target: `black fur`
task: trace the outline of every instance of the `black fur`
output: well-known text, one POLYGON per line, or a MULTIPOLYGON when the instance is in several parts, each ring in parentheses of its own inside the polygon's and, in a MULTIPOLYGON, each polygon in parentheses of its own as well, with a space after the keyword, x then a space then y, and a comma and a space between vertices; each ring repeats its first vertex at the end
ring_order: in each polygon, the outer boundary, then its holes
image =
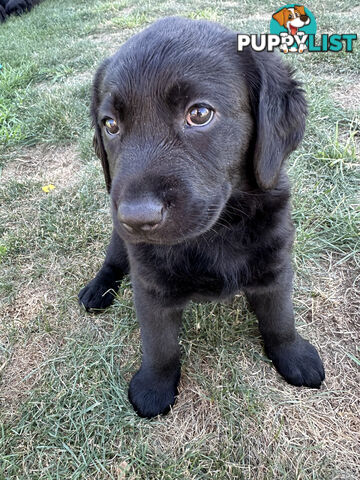
POLYGON ((190 300, 226 299, 242 289, 257 315, 266 353, 286 380, 291 384, 319 387, 324 377, 323 366, 315 348, 297 334, 294 326, 290 253, 293 240, 293 227, 290 215, 290 192, 283 161, 302 139, 305 126, 306 104, 302 90, 277 55, 250 51, 236 53, 236 35, 215 23, 177 18, 167 18, 157 22, 125 43, 116 54, 102 64, 95 76, 91 111, 95 130, 94 147, 102 162, 107 186, 111 196, 114 230, 104 264, 96 277, 78 295, 86 310, 106 308, 113 301, 108 289, 116 289, 120 279, 130 271, 137 315, 141 328, 143 355, 141 367, 130 383, 129 398, 139 415, 148 417, 167 412, 175 400, 180 373, 178 337, 182 312, 190 300), (206 126, 189 128, 184 119, 190 106, 201 103, 211 106, 215 112, 214 119, 206 126), (115 120, 121 129, 117 135, 110 136, 103 126, 107 117, 115 120))
POLYGON ((0 0, 0 23, 5 21, 8 16, 13 14, 20 15, 32 9, 32 7, 41 2, 43 0, 0 0))

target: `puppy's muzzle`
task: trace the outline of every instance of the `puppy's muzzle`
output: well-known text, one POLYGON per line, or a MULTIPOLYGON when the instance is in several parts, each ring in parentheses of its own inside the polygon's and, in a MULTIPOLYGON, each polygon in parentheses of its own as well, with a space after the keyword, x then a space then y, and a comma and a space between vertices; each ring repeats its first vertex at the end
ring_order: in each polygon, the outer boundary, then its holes
POLYGON ((119 220, 123 227, 130 232, 137 231, 152 231, 158 228, 163 221, 165 216, 165 212, 164 205, 157 199, 151 196, 146 196, 135 200, 125 200, 120 203, 118 207, 117 214, 119 220))

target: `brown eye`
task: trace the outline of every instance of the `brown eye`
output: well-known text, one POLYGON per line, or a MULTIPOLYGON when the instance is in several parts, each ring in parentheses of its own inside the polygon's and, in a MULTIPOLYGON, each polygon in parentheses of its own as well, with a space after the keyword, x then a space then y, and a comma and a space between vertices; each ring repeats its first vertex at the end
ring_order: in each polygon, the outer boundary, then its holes
POLYGON ((209 108, 204 106, 194 105, 188 111, 186 115, 186 124, 193 127, 198 126, 204 126, 208 124, 212 119, 214 115, 214 111, 209 108))
POLYGON ((108 118, 107 118, 104 123, 106 130, 109 135, 116 135, 118 132, 119 134, 119 128, 116 121, 114 119, 108 118))

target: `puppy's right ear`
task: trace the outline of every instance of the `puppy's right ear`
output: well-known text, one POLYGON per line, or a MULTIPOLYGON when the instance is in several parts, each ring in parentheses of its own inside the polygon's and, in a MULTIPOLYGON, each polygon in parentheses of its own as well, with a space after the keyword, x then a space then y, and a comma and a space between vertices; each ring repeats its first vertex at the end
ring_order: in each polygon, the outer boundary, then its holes
POLYGON ((100 104, 101 98, 101 91, 102 83, 107 66, 110 60, 106 59, 101 65, 98 69, 95 75, 93 84, 92 95, 91 109, 92 123, 95 129, 93 140, 93 145, 95 152, 97 156, 101 161, 108 193, 110 193, 111 185, 111 179, 109 165, 106 151, 103 143, 101 129, 98 123, 98 109, 100 104))
POLYGON ((100 129, 98 125, 95 126, 95 131, 93 139, 93 145, 95 152, 97 156, 101 161, 105 179, 105 181, 108 193, 110 193, 111 185, 111 179, 108 161, 106 152, 103 143, 100 129))

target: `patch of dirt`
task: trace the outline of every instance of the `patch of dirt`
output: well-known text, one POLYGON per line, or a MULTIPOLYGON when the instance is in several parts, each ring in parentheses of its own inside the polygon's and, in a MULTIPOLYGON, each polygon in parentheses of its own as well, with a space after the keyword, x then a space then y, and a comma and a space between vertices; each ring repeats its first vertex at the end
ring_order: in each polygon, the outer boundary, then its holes
POLYGON ((220 418, 221 414, 217 405, 202 388, 183 372, 179 388, 180 394, 171 414, 167 417, 165 422, 156 428, 157 444, 158 448, 164 452, 180 450, 183 446, 193 442, 201 441, 202 438, 207 438, 207 447, 212 450, 217 448, 217 442, 222 434, 223 426, 220 418))
POLYGON ((342 107, 342 108, 355 111, 360 109, 360 85, 359 80, 349 85, 345 85, 342 87, 335 90, 332 94, 334 101, 342 107))
MULTIPOLYGON (((51 353, 59 339, 46 333, 31 333, 36 329, 37 319, 47 305, 56 303, 56 296, 53 289, 49 289, 49 283, 44 281, 41 285, 30 282, 22 287, 15 299, 9 305, 2 305, 0 313, 0 336, 1 352, 7 352, 0 356, 0 409, 6 407, 6 415, 12 415, 18 406, 35 385, 41 376, 41 365, 51 353), (11 346, 11 330, 16 330, 19 340, 11 346)), ((23 267, 24 279, 30 274, 26 270, 31 271, 32 265, 23 267)))
POLYGON ((81 166, 79 157, 73 145, 65 146, 47 146, 41 145, 24 150, 17 154, 3 169, 0 178, 1 183, 15 179, 30 180, 42 182, 44 186, 52 183, 57 188, 63 188, 75 183, 77 178, 76 173, 81 166))
MULTIPOLYGON (((38 284, 34 285, 30 280, 29 283, 20 290, 12 302, 7 305, 2 306, 0 314, 0 319, 5 327, 7 325, 11 322, 12 327, 23 328, 35 320, 43 309, 45 304, 49 303, 54 304, 56 301, 56 296, 53 291, 50 291, 48 283, 43 282, 43 286, 38 284)), ((30 275, 33 268, 32 264, 26 266, 21 270, 25 280, 30 275)))
POLYGON ((35 86, 41 93, 48 92, 52 92, 57 89, 62 89, 65 87, 72 87, 81 86, 87 84, 91 81, 93 76, 93 72, 89 71, 85 71, 87 72, 82 72, 74 75, 70 75, 61 79, 60 81, 54 82, 50 80, 46 81, 40 82, 35 86))
POLYGON ((0 366, 1 371, 0 390, 0 410, 5 411, 7 416, 13 415, 21 402, 25 399, 27 394, 33 389, 41 377, 44 363, 54 350, 55 344, 54 339, 48 334, 37 335, 33 334, 25 343, 18 343, 13 346, 9 357, 0 366))
POLYGON ((270 12, 264 13, 256 13, 252 15, 248 15, 244 17, 244 20, 247 22, 245 23, 256 20, 262 21, 266 21, 270 22, 270 21, 275 10, 270 12))
POLYGON ((126 41, 134 34, 134 29, 126 28, 121 29, 114 26, 112 22, 108 21, 101 25, 101 32, 98 32, 89 36, 89 40, 100 46, 104 48, 104 58, 110 56, 116 52, 122 45, 126 41))

